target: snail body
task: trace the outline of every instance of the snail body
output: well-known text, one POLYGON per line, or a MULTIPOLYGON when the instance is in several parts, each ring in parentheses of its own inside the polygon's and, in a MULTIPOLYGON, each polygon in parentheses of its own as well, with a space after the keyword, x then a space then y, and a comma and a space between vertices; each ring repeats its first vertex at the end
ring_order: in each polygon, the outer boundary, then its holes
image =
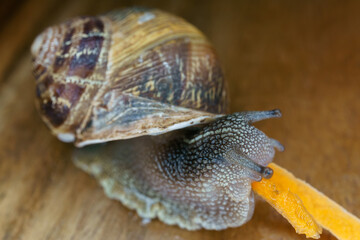
POLYGON ((279 110, 274 111, 237 113, 220 118, 200 130, 180 130, 157 136, 147 136, 126 140, 122 140, 100 145, 88 146, 83 149, 77 149, 74 156, 75 164, 98 179, 109 197, 120 200, 126 206, 137 211, 140 216, 151 219, 156 217, 169 224, 176 224, 183 228, 193 230, 202 228, 218 230, 242 225, 251 218, 254 208, 254 197, 251 188, 251 181, 260 181, 262 177, 270 178, 273 171, 265 166, 272 160, 274 153, 274 147, 283 148, 276 140, 270 139, 263 133, 249 124, 260 119, 280 116, 279 110), (253 150, 246 155, 242 151, 253 150))
POLYGON ((155 10, 131 8, 96 17, 80 17, 47 29, 34 40, 32 50, 37 90, 37 105, 44 121, 56 136, 63 141, 74 141, 77 147, 97 143, 101 143, 74 150, 74 164, 98 178, 108 196, 119 200, 125 205, 135 210, 144 218, 157 218, 169 224, 175 224, 187 229, 219 229, 240 226, 251 218, 254 208, 254 200, 250 182, 272 177, 272 170, 266 166, 274 156, 274 148, 283 149, 280 143, 253 127, 251 123, 264 119, 282 116, 278 110, 255 112, 245 112, 226 115, 227 103, 226 86, 220 66, 213 48, 200 31, 180 18, 155 10))

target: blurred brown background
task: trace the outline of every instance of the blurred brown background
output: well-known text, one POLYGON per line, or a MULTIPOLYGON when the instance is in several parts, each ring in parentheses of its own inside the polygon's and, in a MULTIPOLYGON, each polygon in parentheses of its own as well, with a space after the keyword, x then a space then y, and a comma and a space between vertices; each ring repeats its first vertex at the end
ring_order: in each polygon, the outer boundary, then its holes
MULTIPOLYGON (((176 240, 195 239, 306 239, 295 233, 291 226, 265 202, 258 200, 253 219, 243 227, 221 231, 203 231, 189 232, 174 226, 168 226, 156 220, 144 226, 134 211, 130 211, 117 202, 106 198, 101 188, 94 179, 74 167, 71 161, 72 146, 60 142, 52 136, 40 119, 34 107, 34 81, 31 71, 30 45, 35 36, 47 26, 78 15, 92 15, 127 6, 139 5, 158 8, 181 16, 202 30, 213 43, 218 52, 230 86, 231 102, 231 111, 281 109, 284 117, 279 120, 267 120, 256 125, 270 136, 279 140, 286 146, 286 152, 276 154, 275 162, 287 168, 300 178, 304 179, 356 215, 360 216, 360 35, 360 1, 226 1, 161 1, 61 0, 20 0, 0 2, 0 199, 0 236, 2 240, 17 239, 172 239, 176 240)), ((329 233, 325 232, 320 239, 334 239, 329 233)))

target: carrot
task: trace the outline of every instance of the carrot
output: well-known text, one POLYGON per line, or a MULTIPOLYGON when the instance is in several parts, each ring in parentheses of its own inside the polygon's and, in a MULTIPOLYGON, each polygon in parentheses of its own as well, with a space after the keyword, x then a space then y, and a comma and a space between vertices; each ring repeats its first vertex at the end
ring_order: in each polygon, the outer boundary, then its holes
POLYGON ((288 171, 273 163, 269 165, 274 171, 273 176, 269 179, 264 179, 259 182, 254 182, 252 185, 254 191, 263 198, 288 220, 295 229, 297 233, 306 235, 306 237, 318 239, 322 231, 321 227, 325 228, 340 240, 350 240, 360 239, 360 220, 320 192, 305 182, 297 178, 288 171))

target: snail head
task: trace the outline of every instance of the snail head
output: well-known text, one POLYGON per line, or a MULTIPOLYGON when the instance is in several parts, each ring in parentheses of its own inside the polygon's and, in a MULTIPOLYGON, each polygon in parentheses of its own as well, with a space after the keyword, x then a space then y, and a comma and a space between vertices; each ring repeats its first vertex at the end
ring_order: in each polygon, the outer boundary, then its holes
POLYGON ((256 111, 236 113, 228 115, 215 121, 204 128, 197 134, 192 137, 188 142, 195 149, 202 151, 202 155, 205 155, 209 158, 216 159, 227 164, 239 164, 249 171, 249 175, 253 180, 260 181, 262 177, 266 178, 270 178, 273 173, 272 169, 266 166, 273 160, 275 152, 274 147, 283 152, 284 148, 277 140, 268 137, 261 131, 250 124, 264 119, 281 117, 281 112, 276 109, 269 111, 256 111))

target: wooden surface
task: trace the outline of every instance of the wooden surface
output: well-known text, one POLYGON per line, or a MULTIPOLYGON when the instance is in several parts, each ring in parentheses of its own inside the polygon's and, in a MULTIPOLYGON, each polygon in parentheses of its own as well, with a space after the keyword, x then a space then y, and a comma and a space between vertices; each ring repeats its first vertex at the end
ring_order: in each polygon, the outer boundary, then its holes
MULTIPOLYGON (((228 1, 139 1, 89 1, 21 0, 0 2, 0 216, 0 236, 2 240, 19 239, 248 239, 306 239, 295 233, 291 226, 265 202, 258 199, 253 219, 243 227, 221 231, 203 231, 189 232, 174 226, 168 226, 155 220, 145 226, 138 216, 115 201, 106 198, 101 188, 95 180, 75 167, 71 162, 72 146, 60 142, 52 136, 40 119, 34 107, 34 80, 31 73, 31 61, 29 47, 34 37, 45 27, 73 16, 100 13, 113 9, 133 5, 142 5, 159 8, 182 16, 203 31, 215 45, 226 73, 231 95, 231 111, 272 109, 281 108, 284 117, 279 120, 267 120, 256 125, 270 136, 279 140, 286 146, 286 152, 276 154, 275 162, 285 167, 329 196, 356 215, 360 216, 360 38, 360 1, 243 1, 239 3, 228 1)), ((329 233, 325 232, 320 239, 334 239, 329 233)))

